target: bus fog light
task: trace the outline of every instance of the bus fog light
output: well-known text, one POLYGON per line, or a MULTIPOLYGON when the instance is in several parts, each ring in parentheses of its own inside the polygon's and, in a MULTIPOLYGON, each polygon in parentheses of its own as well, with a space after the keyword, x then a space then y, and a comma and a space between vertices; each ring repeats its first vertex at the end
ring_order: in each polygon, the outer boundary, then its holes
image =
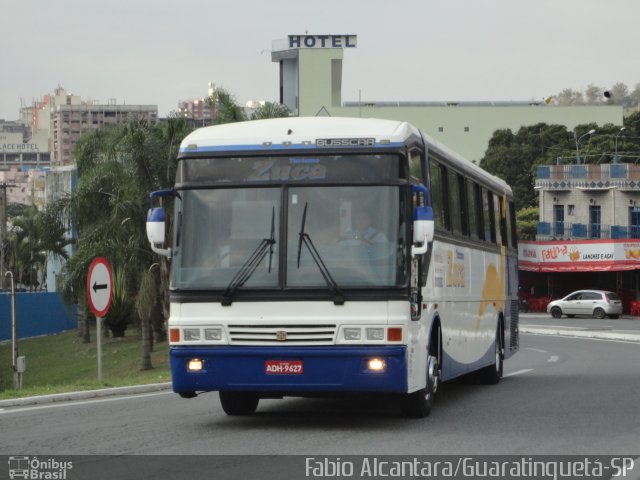
POLYGON ((187 368, 188 371, 193 372, 199 372, 203 370, 203 361, 200 359, 195 358, 190 360, 189 360, 187 368))
POLYGON ((222 339, 222 329, 220 328, 205 328, 204 333, 205 340, 210 341, 218 341, 222 339))
POLYGON ((381 341, 384 340, 384 329, 382 328, 367 328, 366 331, 366 336, 367 340, 381 341))
POLYGON ((344 331, 344 339, 353 341, 362 339, 361 338, 361 334, 362 332, 360 328, 345 328, 344 331))
POLYGON ((200 339, 200 329, 186 328, 183 331, 184 341, 199 341, 200 339))
POLYGON ((368 361, 367 366, 368 370, 375 372, 382 372, 384 371, 386 367, 386 363, 383 359, 377 358, 373 358, 368 361))

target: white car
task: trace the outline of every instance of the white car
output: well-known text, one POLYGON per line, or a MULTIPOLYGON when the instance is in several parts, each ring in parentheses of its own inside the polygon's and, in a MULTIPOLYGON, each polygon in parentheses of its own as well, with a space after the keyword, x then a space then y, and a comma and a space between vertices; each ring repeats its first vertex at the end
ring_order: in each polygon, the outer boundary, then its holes
POLYGON ((563 314, 570 318, 576 315, 587 315, 602 319, 606 316, 614 319, 619 317, 622 312, 622 303, 618 295, 614 292, 598 290, 581 290, 572 293, 561 299, 550 302, 547 307, 547 312, 551 314, 554 318, 561 318, 563 314))

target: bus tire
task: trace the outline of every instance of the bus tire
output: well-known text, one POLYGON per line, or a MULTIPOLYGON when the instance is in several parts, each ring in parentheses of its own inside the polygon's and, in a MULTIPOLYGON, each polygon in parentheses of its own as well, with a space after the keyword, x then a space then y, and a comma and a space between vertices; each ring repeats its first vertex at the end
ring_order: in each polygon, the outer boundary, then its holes
POLYGON ((219 394, 221 404, 223 409, 226 414, 231 416, 246 415, 254 414, 259 402, 259 398, 255 393, 249 392, 220 391, 219 394))
POLYGON ((439 330, 435 336, 437 345, 430 345, 427 360, 427 380, 425 388, 415 392, 404 395, 401 406, 403 415, 410 418, 423 418, 428 416, 433 406, 436 395, 439 389, 442 369, 439 359, 441 349, 439 348, 440 340, 439 330))
POLYGON ((496 334, 494 344, 494 363, 485 368, 480 371, 483 383, 488 384, 498 384, 503 375, 504 353, 502 343, 502 335, 500 326, 499 324, 496 334))

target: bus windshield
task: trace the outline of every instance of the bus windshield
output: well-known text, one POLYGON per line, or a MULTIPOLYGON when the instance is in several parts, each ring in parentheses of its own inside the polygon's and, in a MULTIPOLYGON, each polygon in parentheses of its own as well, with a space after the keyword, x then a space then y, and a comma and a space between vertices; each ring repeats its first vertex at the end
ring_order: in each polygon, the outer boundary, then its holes
POLYGON ((236 289, 328 288, 323 268, 339 288, 401 287, 406 285, 407 222, 404 203, 399 186, 296 186, 183 190, 176 204, 176 234, 172 274, 172 288, 180 290, 225 290, 231 286, 236 289), (316 251, 320 261, 313 259, 312 250, 316 251), (302 235, 308 240, 302 243, 302 235))

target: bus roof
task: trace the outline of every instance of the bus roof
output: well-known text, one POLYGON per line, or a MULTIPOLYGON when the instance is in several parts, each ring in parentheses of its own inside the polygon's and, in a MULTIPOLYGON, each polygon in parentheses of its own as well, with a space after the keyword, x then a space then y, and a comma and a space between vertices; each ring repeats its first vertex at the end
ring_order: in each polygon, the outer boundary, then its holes
POLYGON ((505 191, 512 195, 512 189, 504 180, 488 172, 451 149, 435 140, 429 136, 423 133, 424 140, 430 152, 439 154, 439 156, 446 160, 447 164, 451 166, 467 176, 474 178, 489 186, 500 191, 505 191))
POLYGON ((416 128, 405 122, 375 119, 328 117, 288 117, 284 118, 240 122, 201 128, 193 132, 184 139, 180 148, 180 153, 233 150, 249 150, 300 147, 315 148, 317 139, 340 139, 375 138, 376 144, 384 140, 396 145, 405 143, 412 137, 418 139, 421 135, 416 128))
POLYGON ((195 153, 244 151, 263 151, 290 149, 317 149, 316 140, 321 139, 375 139, 376 147, 398 147, 419 141, 423 137, 429 151, 438 153, 447 163, 461 172, 503 191, 511 192, 510 186, 501 179, 492 175, 447 147, 421 132, 411 124, 402 121, 367 118, 329 117, 288 117, 282 118, 238 122, 201 128, 194 131, 183 140, 180 147, 180 157, 195 153))

